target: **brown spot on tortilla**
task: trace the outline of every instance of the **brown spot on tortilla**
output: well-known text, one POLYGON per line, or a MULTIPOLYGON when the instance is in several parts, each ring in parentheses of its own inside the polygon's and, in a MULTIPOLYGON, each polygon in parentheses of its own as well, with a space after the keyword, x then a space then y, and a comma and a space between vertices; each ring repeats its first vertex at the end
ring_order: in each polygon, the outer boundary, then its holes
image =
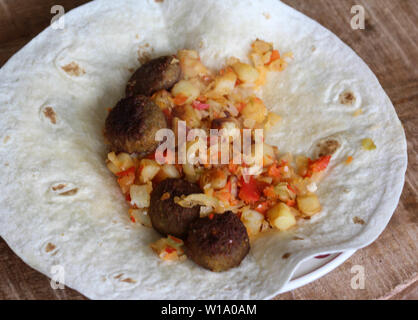
POLYGON ((9 166, 9 163, 6 163, 3 165, 8 166, 9 166))
POLYGON ((128 278, 120 280, 121 282, 132 283, 136 283, 136 281, 130 278, 128 278))
POLYGON ((5 144, 10 140, 10 136, 5 136, 3 140, 4 145, 5 144))
POLYGON ((316 46, 312 46, 311 49, 312 52, 315 52, 316 50, 316 46))
POLYGON ((52 186, 52 190, 55 191, 63 189, 66 185, 64 184, 58 184, 60 185, 52 186))
POLYGON ((356 217, 353 218, 353 221, 355 224, 359 224, 364 225, 365 223, 366 222, 362 219, 356 216, 356 217))
MULTIPOLYGON (((76 194, 78 192, 78 188, 74 188, 63 192, 56 192, 61 196, 70 196, 76 194)), ((58 191, 64 189, 67 185, 63 183, 60 183, 60 184, 52 186, 51 189, 54 191, 58 191)))
POLYGON ((171 196, 169 192, 165 192, 161 197, 160 200, 166 200, 170 198, 171 196))
MULTIPOLYGON (((134 68, 130 68, 127 70, 131 73, 132 73, 136 70, 134 68)), ((112 110, 109 108, 110 109, 109 112, 112 110)))
POLYGON ((329 139, 318 143, 317 146, 319 149, 318 153, 318 157, 328 156, 329 155, 333 155, 340 146, 340 144, 337 140, 329 139))
POLYGON ((284 259, 288 259, 290 257, 291 253, 286 253, 281 257, 284 259))
POLYGON ((56 124, 56 114, 53 108, 49 106, 48 106, 44 108, 43 113, 45 117, 49 118, 52 124, 56 124))
POLYGON ((79 76, 85 74, 85 70, 80 67, 76 62, 72 62, 62 67, 63 70, 68 74, 72 76, 79 76))
POLYGON ((114 279, 118 279, 122 277, 123 275, 123 273, 120 274, 115 276, 114 279))
POLYGON ((45 249, 46 252, 48 253, 54 250, 56 247, 54 244, 50 243, 48 243, 45 249))
POLYGON ((303 240, 305 239, 297 236, 296 236, 292 238, 294 239, 292 240, 303 240))
POLYGON ((60 193, 59 194, 59 195, 64 196, 68 196, 76 194, 78 192, 78 188, 76 188, 60 193))
POLYGON ((339 97, 339 100, 341 104, 346 105, 352 105, 355 103, 356 99, 355 94, 350 91, 346 91, 342 93, 341 93, 339 97))
POLYGON ((139 39, 139 34, 136 34, 135 37, 137 39, 139 39))
POLYGON ((162 3, 165 1, 163 0, 153 0, 157 3, 162 3))

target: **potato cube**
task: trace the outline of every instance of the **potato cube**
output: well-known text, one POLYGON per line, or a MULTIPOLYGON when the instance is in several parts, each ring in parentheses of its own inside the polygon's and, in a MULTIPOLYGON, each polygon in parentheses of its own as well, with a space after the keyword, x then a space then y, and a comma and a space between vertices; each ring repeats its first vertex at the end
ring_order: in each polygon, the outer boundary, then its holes
POLYGON ((160 166, 156 161, 149 159, 142 159, 140 162, 140 174, 139 178, 140 182, 145 184, 146 183, 152 180, 157 175, 160 170, 160 166))
POLYGON ((245 119, 249 119, 254 121, 259 124, 263 122, 264 121, 267 114, 267 109, 264 104, 259 98, 255 97, 251 97, 241 112, 241 113, 244 118, 245 119))
POLYGON ((188 98, 183 102, 186 103, 190 103, 196 99, 199 96, 200 92, 199 88, 192 81, 186 80, 182 80, 178 82, 177 82, 173 88, 172 93, 174 97, 181 95, 188 98))
POLYGON ((272 226, 282 231, 288 230, 289 229, 296 224, 296 219, 287 205, 283 203, 279 203, 273 207, 269 210, 268 209, 267 216, 269 221, 272 226))
POLYGON ((260 213, 257 211, 248 209, 243 211, 241 216, 241 220, 245 226, 249 235, 255 235, 259 233, 263 222, 264 220, 264 216, 260 213))
POLYGON ((310 194, 300 195, 296 197, 298 207, 301 212, 305 215, 307 216, 311 216, 321 211, 321 207, 317 195, 312 193, 310 194))
POLYGON ((231 70, 232 71, 227 71, 226 73, 221 76, 217 76, 215 79, 215 86, 213 90, 213 92, 219 95, 226 95, 232 92, 235 86, 235 85, 237 78, 236 74, 231 70))
POLYGON ((259 72, 255 68, 248 64, 240 62, 235 63, 231 66, 237 75, 240 81, 248 83, 252 83, 256 82, 259 76, 259 72))
POLYGON ((151 188, 150 185, 146 184, 147 185, 132 185, 130 188, 131 205, 135 205, 139 208, 145 208, 149 207, 150 203, 150 194, 152 190, 152 186, 151 188))

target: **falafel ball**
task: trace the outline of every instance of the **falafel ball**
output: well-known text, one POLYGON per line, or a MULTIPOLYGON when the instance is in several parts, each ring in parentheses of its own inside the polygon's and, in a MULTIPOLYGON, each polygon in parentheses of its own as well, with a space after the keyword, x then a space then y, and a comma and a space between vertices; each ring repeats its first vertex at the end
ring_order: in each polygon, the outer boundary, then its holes
POLYGON ((149 214, 153 228, 163 235, 172 235, 176 237, 184 239, 187 234, 189 224, 200 216, 200 206, 195 206, 191 208, 186 208, 179 205, 174 202, 174 197, 179 197, 202 192, 199 186, 182 179, 166 179, 159 183, 152 192, 150 202, 149 214))
POLYGON ((189 229, 187 238, 185 242, 187 256, 199 265, 212 271, 218 272, 225 271, 231 268, 238 266, 248 253, 250 249, 249 238, 245 227, 236 214, 229 211, 223 214, 216 214, 212 216, 198 219, 191 223, 189 229))
POLYGON ((110 145, 112 150, 116 152, 138 153, 140 156, 144 156, 154 151, 158 147, 159 142, 155 140, 155 135, 158 130, 163 128, 167 128, 166 118, 160 108, 152 101, 147 97, 138 95, 120 100, 114 108, 109 113, 105 123, 105 138, 110 145))
POLYGON ((179 81, 181 74, 181 68, 178 60, 173 56, 163 56, 152 60, 142 65, 132 76, 128 82, 126 89, 126 95, 127 97, 139 94, 143 95, 150 96, 155 92, 164 89, 168 90, 172 88, 175 83, 179 81))

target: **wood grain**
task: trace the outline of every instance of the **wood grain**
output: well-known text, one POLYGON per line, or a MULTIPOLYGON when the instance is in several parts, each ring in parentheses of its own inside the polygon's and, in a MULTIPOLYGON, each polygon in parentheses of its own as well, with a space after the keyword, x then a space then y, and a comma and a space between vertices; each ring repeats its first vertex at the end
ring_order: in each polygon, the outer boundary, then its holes
MULTIPOLYGON (((372 245, 358 251, 345 263, 335 270, 322 278, 301 288, 280 295, 275 299, 418 299, 418 254, 417 245, 418 223, 418 158, 417 154, 418 146, 418 68, 418 32, 417 28, 418 14, 418 0, 284 0, 284 2, 311 17, 335 33, 358 53, 372 69, 391 99, 404 126, 408 142, 408 152, 409 162, 404 188, 398 208, 385 231, 372 245), (351 30, 350 25, 351 16, 350 9, 355 4, 362 4, 366 11, 366 30, 351 30), (350 270, 355 264, 365 267, 366 280, 364 289, 354 290, 349 286, 353 275, 350 270)), ((55 4, 53 0, 0 0, 0 66, 32 38, 47 26, 51 21, 50 7, 55 4)), ((53 290, 49 284, 50 280, 28 266, 12 252, 4 241, 0 239, 0 299, 85 299, 82 295, 71 289, 53 290)), ((88 1, 61 0, 60 4, 67 10, 88 1)))

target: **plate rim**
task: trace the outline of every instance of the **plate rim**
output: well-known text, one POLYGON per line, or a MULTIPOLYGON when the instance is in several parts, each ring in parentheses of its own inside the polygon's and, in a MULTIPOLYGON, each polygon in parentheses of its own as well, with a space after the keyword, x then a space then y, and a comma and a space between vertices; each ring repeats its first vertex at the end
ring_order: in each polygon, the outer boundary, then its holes
MULTIPOLYGON (((277 294, 285 293, 296 289, 306 285, 324 276, 332 271, 342 264, 352 256, 357 250, 353 249, 349 249, 339 253, 333 258, 329 261, 325 263, 321 266, 315 268, 311 271, 291 280, 285 284, 281 290, 277 294)), ((302 261, 305 262, 316 258, 314 257, 302 261)), ((296 267, 295 271, 298 269, 296 267)))

